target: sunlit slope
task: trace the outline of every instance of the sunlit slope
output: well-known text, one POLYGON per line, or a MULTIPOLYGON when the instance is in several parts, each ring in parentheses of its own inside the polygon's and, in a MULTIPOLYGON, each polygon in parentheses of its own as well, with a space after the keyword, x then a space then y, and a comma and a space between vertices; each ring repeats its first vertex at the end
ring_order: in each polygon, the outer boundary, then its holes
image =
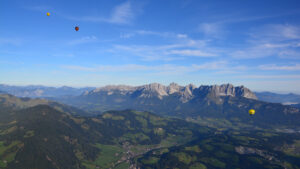
POLYGON ((139 166, 145 169, 158 168, 156 169, 165 168, 196 169, 230 169, 234 168, 247 169, 262 169, 267 168, 282 169, 287 168, 292 169, 296 169, 300 167, 299 144, 299 134, 293 135, 290 134, 276 133, 269 131, 248 131, 232 132, 232 131, 221 134, 217 134, 212 137, 204 137, 184 145, 175 147, 168 149, 160 149, 149 152, 142 157, 138 159, 139 166))

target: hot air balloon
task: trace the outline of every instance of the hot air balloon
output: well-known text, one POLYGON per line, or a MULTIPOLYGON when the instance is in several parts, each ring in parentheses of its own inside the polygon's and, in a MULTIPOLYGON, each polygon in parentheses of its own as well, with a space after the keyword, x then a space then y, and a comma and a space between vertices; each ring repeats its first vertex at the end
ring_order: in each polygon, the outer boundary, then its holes
POLYGON ((50 16, 50 13, 48 12, 45 14, 48 16, 50 16))
POLYGON ((255 110, 254 109, 250 109, 248 112, 251 116, 255 114, 255 110))
POLYGON ((77 27, 76 25, 75 30, 78 31, 79 29, 78 25, 77 27))

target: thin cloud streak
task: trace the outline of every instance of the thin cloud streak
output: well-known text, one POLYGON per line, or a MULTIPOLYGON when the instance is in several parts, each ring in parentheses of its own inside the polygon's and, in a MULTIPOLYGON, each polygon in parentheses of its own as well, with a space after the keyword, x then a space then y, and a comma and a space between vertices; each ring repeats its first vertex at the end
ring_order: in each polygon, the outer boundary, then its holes
POLYGON ((202 32, 205 36, 216 38, 220 38, 222 37, 224 33, 223 29, 223 25, 219 23, 202 23, 201 25, 200 23, 198 30, 202 32))
POLYGON ((163 73, 182 74, 200 71, 200 70, 211 71, 218 71, 222 70, 227 71, 242 70, 245 68, 240 66, 235 66, 229 65, 229 63, 225 61, 215 61, 213 62, 209 62, 202 64, 194 64, 186 66, 177 65, 171 64, 165 64, 152 66, 135 64, 117 65, 100 65, 92 67, 88 67, 75 65, 62 65, 61 68, 63 69, 80 71, 87 72, 130 72, 137 73, 135 72, 142 73, 163 73))
POLYGON ((299 26, 293 25, 272 24, 274 25, 267 25, 260 27, 258 27, 250 33, 250 38, 248 41, 248 47, 234 51, 231 51, 230 54, 231 57, 237 59, 253 59, 267 57, 289 58, 293 58, 295 59, 299 58, 298 52, 299 48, 300 38, 300 30, 299 26))
MULTIPOLYGON (((295 14, 300 12, 291 12, 287 13, 274 15, 264 16, 259 16, 243 17, 232 15, 225 17, 225 18, 222 16, 215 17, 217 18, 221 18, 223 19, 209 22, 205 22, 198 25, 198 31, 202 32, 204 35, 209 36, 215 38, 220 38, 224 35, 225 31, 224 27, 227 25, 235 23, 248 22, 261 20, 275 18, 283 16, 295 14)), ((289 32, 293 30, 286 30, 285 34, 286 33, 291 33, 289 32)))
POLYGON ((64 15, 61 15, 65 18, 71 20, 89 22, 104 22, 116 24, 128 24, 132 22, 135 17, 135 13, 133 12, 132 5, 130 1, 127 1, 115 7, 112 11, 109 17, 97 16, 90 16, 76 17, 64 15))
POLYGON ((112 15, 110 19, 108 21, 112 23, 124 23, 122 24, 130 22, 134 17, 134 13, 133 15, 131 4, 130 1, 128 1, 118 6, 113 10, 112 15))
POLYGON ((261 40, 262 42, 265 41, 277 42, 289 40, 289 41, 298 40, 300 39, 300 28, 298 25, 284 24, 270 24, 260 27, 256 28, 256 30, 251 33, 252 38, 261 40))
POLYGON ((296 71, 300 70, 300 64, 288 65, 281 66, 274 64, 269 64, 267 65, 261 65, 260 64, 259 69, 264 70, 279 70, 292 71, 296 71))
POLYGON ((279 52, 279 54, 278 54, 280 58, 287 59, 285 58, 292 59, 300 59, 300 52, 295 50, 287 50, 279 52))
POLYGON ((88 43, 95 42, 97 42, 98 38, 95 36, 87 36, 83 37, 79 39, 72 40, 67 43, 69 45, 76 45, 88 43))
POLYGON ((190 56, 205 57, 213 57, 217 56, 216 54, 204 52, 200 50, 172 50, 167 54, 172 54, 184 56, 190 56))
POLYGON ((129 31, 131 32, 121 34, 120 38, 130 38, 134 37, 138 35, 144 36, 151 35, 161 37, 175 39, 179 39, 183 40, 185 39, 189 39, 188 36, 189 35, 178 33, 180 34, 176 34, 172 32, 162 32, 147 30, 132 30, 134 31, 129 31))
POLYGON ((130 55, 138 56, 142 58, 140 59, 144 61, 150 61, 161 60, 165 61, 178 60, 186 59, 185 58, 184 56, 197 57, 215 57, 218 55, 217 54, 204 51, 196 50, 171 50, 178 48, 187 47, 186 45, 180 44, 174 44, 172 45, 152 46, 145 46, 139 45, 129 46, 119 45, 115 45, 113 52, 122 51, 129 52, 130 55))
POLYGON ((292 80, 296 79, 300 79, 300 75, 244 75, 242 76, 235 76, 236 78, 249 79, 292 79, 292 80))
POLYGON ((40 12, 51 11, 56 14, 56 15, 66 19, 75 21, 94 22, 103 22, 115 24, 130 24, 135 17, 135 14, 132 8, 132 4, 131 1, 127 1, 123 3, 116 6, 112 9, 110 14, 106 17, 102 16, 72 16, 56 10, 51 7, 47 6, 38 6, 24 7, 25 9, 40 12))
POLYGON ((207 41, 203 40, 197 40, 189 38, 184 34, 173 34, 169 33, 168 37, 176 38, 177 43, 170 43, 172 44, 153 46, 155 45, 114 45, 112 50, 109 50, 114 53, 122 53, 127 52, 133 56, 140 56, 142 61, 151 61, 160 60, 164 61, 181 60, 185 59, 187 57, 204 57, 208 58, 212 57, 216 57, 220 55, 221 51, 217 49, 208 47, 207 45, 207 41))

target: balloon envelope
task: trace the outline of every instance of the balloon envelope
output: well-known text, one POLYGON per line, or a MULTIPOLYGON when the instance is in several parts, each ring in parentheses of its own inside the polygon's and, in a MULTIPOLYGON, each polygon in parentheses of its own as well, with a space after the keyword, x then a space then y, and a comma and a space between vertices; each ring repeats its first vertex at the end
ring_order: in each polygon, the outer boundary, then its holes
POLYGON ((255 114, 255 110, 254 109, 250 109, 249 112, 250 115, 254 115, 255 114))
POLYGON ((75 30, 78 31, 79 29, 78 25, 77 27, 76 25, 75 30))
POLYGON ((46 15, 49 16, 50 16, 50 13, 48 11, 46 15))

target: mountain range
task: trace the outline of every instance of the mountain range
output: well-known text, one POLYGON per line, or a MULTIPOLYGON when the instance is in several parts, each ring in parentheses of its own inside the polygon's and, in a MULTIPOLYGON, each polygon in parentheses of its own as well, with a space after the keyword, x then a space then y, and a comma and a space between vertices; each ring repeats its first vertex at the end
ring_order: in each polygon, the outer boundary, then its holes
POLYGON ((74 96, 82 94, 83 92, 88 91, 94 89, 93 87, 78 88, 74 88, 65 86, 61 87, 49 87, 36 85, 24 86, 15 86, 0 84, 0 91, 4 91, 2 92, 7 93, 20 97, 30 97, 34 98, 41 97, 59 97, 63 96, 68 95, 74 96))
POLYGON ((176 117, 197 119, 199 118, 212 118, 223 119, 234 123, 238 121, 241 123, 250 123, 249 118, 248 109, 256 109, 255 119, 254 117, 251 122, 254 122, 258 125, 264 126, 265 124, 284 125, 297 126, 300 115, 299 109, 290 106, 286 106, 278 103, 271 103, 259 101, 254 93, 244 86, 238 86, 236 87, 230 84, 206 86, 201 86, 197 87, 193 85, 182 86, 172 83, 168 86, 166 86, 156 83, 152 84, 134 87, 121 85, 122 86, 107 86, 99 88, 86 92, 79 96, 64 97, 58 98, 54 98, 54 100, 88 111, 101 111, 130 109, 142 111, 149 111, 159 115, 176 117))
MULTIPOLYGON (((255 100, 258 98, 249 89, 244 87, 245 86, 235 87, 230 84, 207 86, 203 86, 197 87, 191 84, 186 86, 180 86, 175 83, 171 83, 168 87, 157 83, 151 83, 153 84, 144 85, 135 87, 122 85, 116 85, 118 86, 111 85, 95 89, 91 91, 88 91, 79 96, 75 97, 62 97, 62 102, 64 99, 76 102, 77 100, 79 102, 86 101, 82 103, 78 103, 79 106, 86 104, 91 104, 89 102, 105 106, 108 104, 110 104, 108 109, 112 109, 120 107, 122 109, 127 108, 131 108, 135 109, 134 105, 135 106, 141 105, 145 106, 149 105, 150 106, 154 104, 163 104, 163 102, 168 101, 172 102, 173 101, 183 104, 195 101, 200 99, 203 100, 206 98, 211 98, 217 103, 222 103, 221 97, 241 97, 255 100)), ((171 107, 176 106, 173 104, 164 103, 171 107)))
MULTIPOLYGON (((64 87, 58 88, 39 86, 30 86, 20 87, 16 86, 0 85, 0 89, 4 93, 15 93, 21 97, 30 96, 34 98, 38 97, 53 100, 52 102, 47 101, 48 105, 54 104, 60 107, 58 101, 66 105, 70 105, 69 108, 78 114, 86 116, 95 115, 110 110, 119 110, 130 109, 142 111, 149 111, 159 115, 184 118, 199 121, 200 118, 203 124, 210 118, 215 118, 224 120, 228 123, 235 125, 243 123, 248 124, 248 109, 255 109, 257 112, 253 121, 259 126, 263 126, 266 124, 288 125, 292 126, 297 125, 297 121, 299 114, 299 110, 297 105, 289 106, 285 106, 278 103, 269 103, 261 100, 269 100, 273 101, 282 96, 292 96, 296 100, 298 96, 293 94, 287 95, 280 95, 269 93, 255 93, 243 86, 234 86, 230 84, 216 85, 202 85, 198 87, 191 84, 185 86, 181 86, 175 83, 166 86, 156 83, 139 86, 113 85, 97 88, 76 88, 64 87), (44 90, 37 95, 39 90, 44 90)), ((20 98, 14 102, 21 103, 20 98)), ((29 99, 24 97, 23 101, 29 99)), ((35 105, 39 104, 40 100, 35 105)))
MULTIPOLYGON (((14 86, 10 85, 0 84, 0 93, 8 93, 20 97, 26 97, 37 98, 37 97, 44 98, 51 97, 74 96, 78 96, 84 93, 92 92, 96 87, 75 88, 66 86, 60 87, 51 87, 35 85, 23 86, 14 86)), ((275 103, 291 104, 295 104, 300 103, 300 95, 292 93, 286 94, 281 94, 270 92, 253 92, 258 100, 275 103)), ((169 89, 162 89, 161 93, 162 97, 168 93, 176 92, 175 91, 183 87, 173 83, 169 87, 169 89)), ((134 91, 136 87, 126 86, 124 85, 114 86, 109 86, 104 87, 100 88, 97 88, 97 90, 104 90, 104 88, 110 89, 117 88, 129 88, 134 91)), ((184 95, 188 98, 181 98, 184 100, 188 99, 190 91, 188 89, 184 95)), ((198 88, 194 85, 190 84, 189 86, 192 88, 198 88)), ((147 85, 139 86, 138 88, 146 87, 147 85)))

